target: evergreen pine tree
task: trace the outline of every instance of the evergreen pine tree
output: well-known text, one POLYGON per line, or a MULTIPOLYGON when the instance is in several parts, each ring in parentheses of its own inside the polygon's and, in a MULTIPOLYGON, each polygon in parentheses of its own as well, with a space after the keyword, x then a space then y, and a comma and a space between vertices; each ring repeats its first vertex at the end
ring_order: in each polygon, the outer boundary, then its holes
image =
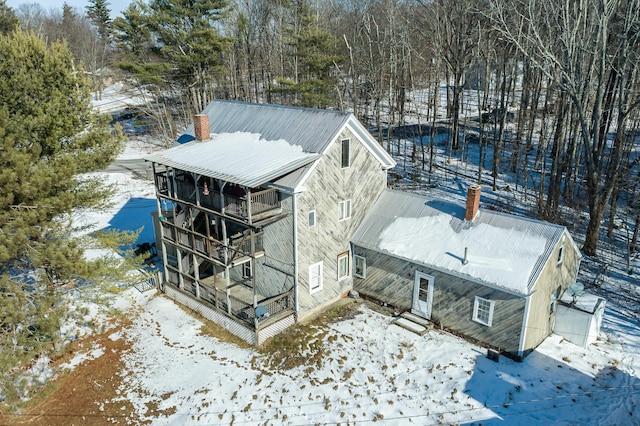
POLYGON ((224 72, 221 54, 231 46, 232 39, 220 35, 216 28, 217 23, 227 15, 228 0, 150 0, 149 5, 149 27, 154 34, 155 50, 164 61, 170 65, 173 71, 172 82, 180 84, 190 101, 192 109, 199 112, 206 106, 213 96, 216 78, 224 72))
POLYGON ((110 16, 110 9, 108 8, 109 4, 106 0, 89 0, 89 5, 86 7, 87 15, 92 23, 96 28, 103 42, 107 44, 111 40, 112 32, 112 22, 110 16))
MULTIPOLYGON (((73 209, 100 206, 110 191, 95 179, 83 179, 78 175, 106 167, 121 149, 122 131, 111 129, 109 117, 96 113, 90 102, 88 84, 81 69, 74 68, 72 56, 65 43, 57 42, 48 45, 32 33, 16 31, 6 35, 0 35, 0 117, 0 241, 0 394, 9 397, 18 388, 14 374, 19 366, 62 342, 60 332, 61 322, 69 314, 62 294, 79 283, 91 281, 99 284, 104 276, 119 277, 113 261, 103 259, 87 260, 82 253, 88 242, 73 235, 70 214, 73 209)), ((95 240, 94 244, 115 246, 122 243, 119 235, 112 233, 95 240)), ((127 242, 132 242, 132 235, 125 235, 127 242)))
POLYGON ((312 13, 305 1, 300 1, 295 5, 294 22, 287 32, 289 36, 288 44, 293 61, 296 65, 295 69, 296 73, 295 80, 284 78, 278 79, 278 87, 272 91, 288 96, 289 102, 298 103, 303 106, 310 107, 325 108, 334 104, 337 79, 331 72, 335 66, 344 62, 345 58, 338 54, 337 39, 330 33, 322 29, 318 17, 312 13))
POLYGON ((152 42, 152 35, 149 25, 148 15, 145 14, 146 6, 139 2, 132 2, 113 22, 113 35, 118 51, 119 59, 116 65, 120 68, 131 73, 132 77, 138 81, 140 85, 152 85, 163 86, 167 80, 171 66, 167 62, 160 59, 152 42))
POLYGON ((0 34, 6 34, 14 30, 18 27, 19 22, 17 18, 13 9, 6 5, 6 0, 0 0, 0 34))

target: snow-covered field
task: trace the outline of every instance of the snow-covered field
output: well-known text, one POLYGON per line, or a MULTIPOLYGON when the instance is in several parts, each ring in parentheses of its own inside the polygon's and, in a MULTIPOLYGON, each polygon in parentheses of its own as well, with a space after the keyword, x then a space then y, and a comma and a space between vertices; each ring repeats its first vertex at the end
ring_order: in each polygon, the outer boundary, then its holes
MULTIPOLYGON (((466 424, 598 424, 625 425, 640 424, 640 329, 637 311, 617 303, 608 303, 599 340, 585 349, 553 335, 520 364, 502 356, 497 364, 486 357, 486 350, 445 332, 432 330, 422 337, 391 323, 393 318, 359 303, 359 314, 353 318, 313 328, 313 334, 300 349, 300 355, 308 360, 305 366, 286 369, 258 351, 223 342, 201 331, 203 323, 160 294, 129 289, 115 302, 136 316, 130 327, 113 333, 111 339, 127 339, 133 350, 123 354, 125 369, 118 399, 130 401, 137 411, 130 414, 129 423, 147 420, 153 424, 198 425, 235 424, 276 424, 299 425, 330 424, 466 424), (157 406, 163 417, 146 417, 149 405, 157 406)), ((131 200, 152 200, 153 184, 121 173, 104 176, 120 186, 113 208, 102 212, 83 212, 76 220, 97 223, 97 228, 129 226, 136 230, 144 211, 131 207, 131 200)), ((636 285, 632 277, 621 274, 609 287, 636 285)), ((131 158, 148 153, 148 149, 130 144, 125 156, 131 158)), ((100 347, 91 351, 77 357, 100 357, 100 347)), ((439 187, 444 193, 457 191, 455 180, 450 180, 451 188, 439 187)), ((640 270, 637 259, 633 269, 640 270)))

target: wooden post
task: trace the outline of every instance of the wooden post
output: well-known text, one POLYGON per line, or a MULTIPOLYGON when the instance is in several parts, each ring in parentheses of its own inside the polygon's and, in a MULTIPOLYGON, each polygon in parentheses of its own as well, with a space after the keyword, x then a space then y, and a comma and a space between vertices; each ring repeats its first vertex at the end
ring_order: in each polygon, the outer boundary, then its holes
POLYGON ((250 266, 253 294, 253 304, 254 310, 257 306, 257 294, 256 289, 255 252, 255 237, 254 228, 249 228, 250 236, 250 266))
POLYGON ((246 198, 247 216, 248 224, 252 225, 252 217, 251 213, 252 209, 251 200, 251 191, 249 188, 245 187, 245 194, 246 198))
POLYGON ((177 198, 177 184, 175 178, 175 170, 171 168, 171 173, 169 173, 169 168, 168 170, 167 168, 167 179, 168 187, 170 182, 169 178, 169 174, 171 175, 171 188, 168 188, 168 193, 173 199, 177 198))
POLYGON ((198 184, 200 177, 200 175, 193 173, 192 172, 192 176, 194 180, 194 185, 195 195, 196 205, 199 206, 201 205, 200 198, 200 192, 198 189, 198 184))
POLYGON ((222 214, 225 214, 225 200, 223 192, 225 185, 226 187, 226 182, 218 181, 220 187, 219 192, 220 206, 220 210, 222 214))

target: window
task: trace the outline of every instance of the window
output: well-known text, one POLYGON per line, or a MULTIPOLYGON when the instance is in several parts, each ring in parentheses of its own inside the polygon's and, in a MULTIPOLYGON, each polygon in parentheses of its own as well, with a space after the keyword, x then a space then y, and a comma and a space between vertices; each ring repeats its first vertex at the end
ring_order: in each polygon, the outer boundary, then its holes
POLYGON ((310 265, 309 270, 309 289, 310 293, 316 292, 322 289, 323 280, 322 276, 323 272, 323 262, 319 262, 314 264, 310 265))
POLYGON ((354 274, 355 276, 361 278, 366 278, 366 259, 363 257, 355 255, 354 258, 354 265, 355 263, 354 274))
POLYGON ((475 298, 473 314, 473 320, 484 325, 488 326, 492 326, 492 321, 494 306, 495 302, 476 296, 475 298))
POLYGON ((342 168, 346 168, 350 167, 350 139, 343 139, 341 142, 341 166, 342 168))
POLYGON ((341 201, 338 203, 339 217, 339 221, 345 220, 350 218, 351 216, 351 200, 343 200, 345 201, 341 201))
POLYGON ((243 278, 251 278, 252 276, 252 268, 251 261, 249 261, 242 264, 242 274, 243 278))
POLYGON ((559 265, 562 263, 564 254, 564 245, 563 245, 559 247, 557 258, 557 265, 559 265))
POLYGON ((349 275, 349 252, 345 252, 337 256, 339 257, 337 258, 338 270, 338 280, 346 279, 349 275))
POLYGON ((308 227, 310 228, 315 226, 316 222, 316 211, 314 210, 312 210, 308 212, 308 227))

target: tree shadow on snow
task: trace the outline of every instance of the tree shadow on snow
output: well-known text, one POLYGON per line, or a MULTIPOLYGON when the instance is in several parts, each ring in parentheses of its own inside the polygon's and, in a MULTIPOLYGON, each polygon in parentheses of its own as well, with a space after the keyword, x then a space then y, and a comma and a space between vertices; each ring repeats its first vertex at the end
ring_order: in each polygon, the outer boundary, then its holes
POLYGON ((466 424, 473 425, 601 424, 622 425, 640 423, 640 379, 623 372, 614 365, 608 365, 593 376, 584 373, 570 366, 571 359, 558 360, 534 351, 521 364, 502 357, 498 363, 480 355, 477 357, 474 371, 465 388, 465 393, 486 407, 483 411, 478 409, 466 424))
POLYGON ((157 210, 157 203, 156 199, 142 198, 130 198, 113 217, 104 231, 112 230, 123 231, 141 231, 134 246, 146 242, 150 243, 155 242, 152 217, 151 213, 157 210))

